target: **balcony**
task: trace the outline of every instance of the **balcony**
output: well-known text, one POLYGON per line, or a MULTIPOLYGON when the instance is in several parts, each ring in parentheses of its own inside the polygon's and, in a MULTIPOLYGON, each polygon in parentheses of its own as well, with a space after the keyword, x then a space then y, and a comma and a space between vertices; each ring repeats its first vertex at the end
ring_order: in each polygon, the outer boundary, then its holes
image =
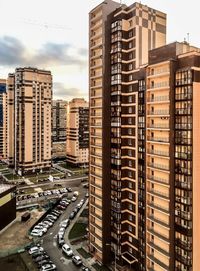
POLYGON ((96 202, 92 200, 91 199, 90 204, 96 207, 101 210, 102 210, 102 206, 96 203, 94 203, 96 202))
POLYGON ((149 98, 147 101, 147 103, 151 102, 150 103, 154 102, 152 103, 159 102, 169 102, 169 96, 163 96, 165 95, 161 96, 157 96, 153 98, 149 98))
POLYGON ((91 155, 101 158, 102 158, 102 154, 92 151, 91 150, 90 155, 91 155))
POLYGON ((161 81, 163 82, 158 82, 153 84, 153 82, 151 82, 151 83, 148 87, 147 91, 158 90, 162 90, 170 88, 169 83, 168 81, 161 81))
POLYGON ((90 181, 90 185, 94 186, 98 188, 102 189, 102 187, 99 183, 98 185, 95 181, 90 181))
POLYGON ((160 76, 158 77, 169 75, 170 72, 169 69, 162 69, 158 70, 154 70, 153 72, 150 71, 147 76, 147 78, 150 78, 160 76))
POLYGON ((169 129, 169 124, 167 123, 168 124, 163 123, 160 123, 156 124, 151 124, 147 125, 147 129, 152 128, 157 129, 161 129, 161 130, 165 129, 169 129))
POLYGON ((163 138, 157 137, 147 137, 147 140, 150 141, 162 143, 169 143, 169 138, 167 137, 161 137, 163 138))
POLYGON ((95 177, 97 177, 101 179, 102 177, 102 175, 97 173, 96 172, 91 170, 90 173, 92 175, 95 177))
POLYGON ((149 189, 151 190, 147 190, 147 192, 159 197, 163 198, 164 199, 169 200, 169 196, 168 193, 166 193, 153 189, 149 189))
POLYGON ((169 171, 169 166, 168 165, 153 163, 150 162, 146 164, 148 165, 146 166, 161 170, 168 171, 169 171))
POLYGON ((168 228, 169 228, 169 222, 162 220, 152 215, 149 215, 146 217, 156 223, 168 228))
POLYGON ((191 205, 192 203, 192 199, 189 197, 185 197, 175 196, 175 201, 180 202, 187 205, 191 205))
POLYGON ((156 115, 161 116, 159 115, 164 116, 169 115, 169 110, 157 110, 153 111, 149 111, 148 110, 147 115, 156 115))
POLYGON ((192 220, 192 213, 184 211, 176 210, 175 211, 175 215, 180 217, 186 220, 192 220))
POLYGON ((169 180, 162 178, 157 177, 153 175, 148 175, 147 177, 149 180, 157 182, 161 184, 168 185, 169 185, 169 180))
POLYGON ((185 257, 180 254, 178 250, 175 251, 176 255, 177 256, 175 256, 177 260, 187 266, 192 267, 192 259, 189 257, 185 257))
POLYGON ((165 213, 165 214, 169 214, 169 208, 167 208, 163 206, 153 203, 155 202, 148 203, 147 201, 147 205, 150 206, 150 207, 158 210, 165 213))
POLYGON ((185 250, 191 251, 192 249, 192 243, 188 242, 185 242, 180 239, 177 238, 175 241, 176 246, 177 246, 185 250))
POLYGON ((152 228, 147 228, 147 231, 151 233, 153 235, 154 235, 160 239, 167 243, 171 243, 169 241, 169 237, 168 237, 165 235, 159 233, 152 228))
POLYGON ((192 183, 190 182, 183 182, 176 180, 175 183, 175 187, 180 188, 191 190, 192 190, 192 183))
POLYGON ((162 267, 165 271, 170 271, 169 267, 167 266, 162 262, 156 258, 155 258, 153 254, 150 254, 146 256, 150 259, 150 260, 154 262, 158 265, 162 267))
POLYGON ((148 152, 146 153, 151 154, 164 157, 169 157, 169 152, 165 151, 155 150, 152 150, 150 149, 146 151, 148 152))
POLYGON ((168 257, 170 256, 169 253, 168 251, 167 253, 167 251, 163 249, 159 246, 152 242, 148 242, 147 244, 152 247, 152 248, 156 250, 160 253, 168 257))

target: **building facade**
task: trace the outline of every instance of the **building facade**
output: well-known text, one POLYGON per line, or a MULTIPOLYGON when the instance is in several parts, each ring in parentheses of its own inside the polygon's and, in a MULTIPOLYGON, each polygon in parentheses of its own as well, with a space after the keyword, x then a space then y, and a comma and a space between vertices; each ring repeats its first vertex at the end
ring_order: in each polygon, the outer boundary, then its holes
POLYGON ((90 212, 89 221, 89 236, 90 249, 99 261, 106 263, 110 261, 111 256, 116 257, 118 263, 121 267, 125 265, 136 267, 146 271, 145 220, 145 196, 143 183, 145 179, 144 147, 145 143, 145 128, 143 124, 145 118, 144 111, 144 104, 145 68, 140 70, 141 66, 148 63, 148 50, 164 45, 166 41, 166 14, 138 3, 132 5, 128 7, 112 1, 105 1, 90 12, 90 30, 89 34, 90 58, 89 66, 90 78, 89 82, 90 92, 90 162, 89 171, 90 195, 89 208, 90 212), (140 94, 136 93, 135 83, 140 77, 140 94))
MULTIPOLYGON (((164 14, 137 3, 128 8, 123 6, 116 10, 107 17, 106 23, 102 19, 106 1, 96 8, 90 14, 90 94, 90 164, 89 179, 90 189, 89 212, 89 240, 90 250, 100 262, 107 263, 116 258, 117 270, 170 271, 193 271, 199 270, 199 257, 198 240, 200 229, 200 217, 198 213, 198 195, 200 188, 198 184, 199 173, 198 166, 200 154, 197 142, 200 122, 198 109, 200 84, 200 50, 184 42, 165 45, 165 26, 166 18, 164 14), (129 22, 130 29, 123 30, 126 20, 141 21, 134 16, 146 17, 148 12, 148 19, 156 23, 157 35, 157 42, 146 47, 150 49, 146 57, 144 51, 144 60, 136 53, 139 48, 124 47, 133 39, 142 41, 143 30, 137 31, 137 25, 129 22), (93 29, 102 28, 99 35, 106 40, 105 25, 109 42, 102 42, 102 50, 99 54, 93 53, 95 47, 93 29), (98 75, 95 69, 104 69, 98 75), (96 63, 101 58, 100 67, 96 63)), ((143 21, 142 29, 148 25, 143 21)), ((146 42, 152 40, 146 37, 146 42)))
POLYGON ((5 142, 6 136, 5 132, 6 130, 6 80, 4 79, 0 79, 0 159, 5 159, 6 157, 6 146, 5 142))
POLYGON ((66 158, 66 144, 67 124, 67 107, 68 103, 67 101, 59 100, 54 100, 53 103, 52 112, 53 124, 52 147, 53 147, 52 152, 52 158, 66 158))
POLYGON ((88 165, 88 159, 89 137, 89 110, 88 101, 87 103, 84 99, 78 98, 76 98, 69 102, 68 108, 67 119, 67 145, 66 149, 67 155, 67 162, 78 166, 87 167, 88 165))
POLYGON ((16 216, 16 197, 15 193, 16 191, 16 187, 14 186, 4 184, 0 184, 0 231, 4 229, 7 226, 13 221, 15 220, 16 216))
POLYGON ((52 144, 51 140, 51 113, 52 91, 52 77, 50 72, 33 68, 17 68, 14 74, 9 74, 7 82, 7 152, 8 164, 15 169, 18 174, 22 175, 29 172, 41 171, 51 167, 51 148, 52 144))

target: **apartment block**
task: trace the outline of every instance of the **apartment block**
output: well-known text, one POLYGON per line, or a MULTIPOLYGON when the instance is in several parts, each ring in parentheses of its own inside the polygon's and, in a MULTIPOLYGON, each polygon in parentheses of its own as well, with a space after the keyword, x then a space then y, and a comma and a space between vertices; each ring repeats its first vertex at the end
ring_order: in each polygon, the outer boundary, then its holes
MULTIPOLYGON (((137 60, 129 58, 123 48, 127 42, 123 28, 124 17, 120 20, 121 16, 127 16, 129 8, 122 6, 108 16, 105 24, 109 39, 103 43, 103 49, 101 57, 103 70, 99 84, 97 86, 94 70, 92 47, 90 47, 90 164, 89 179, 90 183, 89 220, 89 243, 91 252, 101 263, 110 263, 116 259, 116 270, 171 271, 197 271, 200 267, 198 243, 200 228, 200 217, 198 213, 198 196, 200 188, 198 183, 199 173, 198 167, 200 154, 198 143, 198 136, 200 123, 198 110, 200 85, 200 49, 194 47, 185 42, 165 45, 165 39, 159 35, 161 41, 151 46, 146 58, 144 53, 144 60, 138 55, 137 60)), ((92 36, 92 21, 100 7, 106 5, 104 2, 90 13, 90 32, 92 36)), ((154 11, 159 21, 165 22, 165 14, 154 11)), ((138 9, 152 10, 137 3, 130 7, 138 9)), ((158 26, 157 31, 165 32, 163 28, 158 26)), ((136 34, 134 39, 141 39, 140 34, 136 34)), ((128 43, 132 34, 128 35, 128 43)), ((131 50, 137 51, 137 47, 131 50)))
POLYGON ((51 119, 52 85, 52 77, 50 72, 48 71, 27 67, 29 68, 17 68, 14 74, 9 74, 7 82, 7 157, 9 166, 13 167, 18 174, 22 175, 29 172, 41 171, 51 167, 51 126, 52 128, 51 119))
POLYGON ((145 144, 145 128, 143 124, 145 117, 144 105, 145 99, 145 70, 140 67, 148 63, 148 50, 164 45, 166 41, 166 14, 138 3, 132 5, 128 7, 112 1, 105 1, 89 13, 89 43, 90 53, 89 57, 90 119, 90 160, 89 173, 90 191, 89 242, 91 251, 100 262, 106 263, 116 258, 120 268, 126 265, 146 270, 146 249, 145 242, 146 238, 145 213, 145 195, 144 191, 145 173, 145 156, 143 152, 145 144), (140 94, 136 89, 135 82, 140 86, 140 94))
POLYGON ((4 79, 0 79, 0 159, 5 159, 6 157, 6 146, 5 142, 6 136, 5 130, 6 132, 6 80, 4 79))
POLYGON ((16 216, 16 187, 12 185, 2 184, 0 184, 0 231, 2 230, 11 223, 15 220, 16 216))
POLYGON ((67 119, 67 141, 66 145, 67 159, 66 159, 68 163, 79 166, 86 167, 88 166, 88 159, 89 137, 89 107, 88 102, 81 98, 76 98, 71 101, 70 101, 68 106, 67 119))
POLYGON ((54 159, 61 158, 65 158, 66 156, 66 145, 67 125, 67 107, 68 103, 67 101, 59 100, 53 100, 52 112, 53 124, 52 147, 53 147, 52 152, 52 158, 54 159))
POLYGON ((197 199, 200 188, 198 183, 199 173, 198 167, 200 151, 198 145, 198 137, 200 121, 199 117, 198 106, 200 99, 199 95, 200 87, 200 49, 190 46, 186 43, 176 43, 178 42, 150 51, 149 56, 149 64, 146 69, 146 151, 146 224, 146 266, 147 270, 173 270, 180 271, 199 270, 200 266, 198 245, 200 226, 200 217, 198 213, 198 206, 197 199))

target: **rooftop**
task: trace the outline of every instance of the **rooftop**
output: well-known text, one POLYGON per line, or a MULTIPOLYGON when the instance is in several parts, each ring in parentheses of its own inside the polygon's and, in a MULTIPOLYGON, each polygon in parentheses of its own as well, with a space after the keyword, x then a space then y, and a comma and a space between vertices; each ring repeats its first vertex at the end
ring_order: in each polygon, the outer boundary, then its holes
POLYGON ((2 184, 0 184, 0 194, 14 187, 14 185, 2 184))

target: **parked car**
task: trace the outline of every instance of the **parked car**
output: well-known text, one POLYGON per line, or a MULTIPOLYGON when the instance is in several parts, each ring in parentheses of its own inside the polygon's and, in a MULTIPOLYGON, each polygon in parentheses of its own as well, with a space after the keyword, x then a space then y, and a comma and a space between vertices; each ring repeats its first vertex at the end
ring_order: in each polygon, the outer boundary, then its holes
POLYGON ((69 219, 73 219, 75 216, 76 215, 75 212, 73 212, 69 215, 69 219))
POLYGON ((69 257, 73 255, 73 252, 71 248, 66 244, 65 243, 62 247, 62 251, 68 256, 69 256, 69 257))
POLYGON ((36 230, 32 230, 31 233, 31 235, 37 237, 41 237, 44 233, 40 230, 34 229, 36 230))
POLYGON ((81 270, 84 271, 89 271, 91 270, 87 267, 83 266, 81 270))
POLYGON ((43 252, 44 250, 44 248, 39 246, 34 246, 30 248, 28 252, 31 256, 33 253, 39 252, 43 252))
POLYGON ((31 255, 33 259, 34 259, 40 256, 45 255, 46 255, 46 252, 44 251, 40 252, 33 253, 32 255, 31 255))
POLYGON ((47 264, 52 264, 54 263, 50 260, 46 260, 48 259, 37 262, 38 267, 42 267, 40 266, 47 264))
POLYGON ((46 254, 39 256, 33 260, 36 262, 39 262, 45 259, 49 259, 51 258, 47 255, 46 254))
POLYGON ((57 243, 59 247, 62 247, 65 243, 64 239, 62 239, 64 238, 59 236, 59 234, 57 238, 57 243))
POLYGON ((78 197, 79 193, 78 191, 74 191, 73 196, 78 197))
POLYGON ((71 199, 72 202, 76 201, 76 199, 77 199, 74 195, 71 199))
POLYGON ((72 188, 69 187, 67 188, 69 192, 72 192, 72 188))
POLYGON ((45 264, 47 265, 43 265, 40 270, 43 271, 51 271, 56 270, 56 265, 54 264, 45 264))
POLYGON ((57 205, 57 208, 61 210, 65 210, 66 208, 66 206, 61 205, 57 205))
POLYGON ((60 227, 67 228, 69 226, 70 222, 70 220, 69 219, 65 219, 67 220, 62 221, 60 225, 62 226, 60 227))
POLYGON ((82 261, 80 257, 78 256, 74 256, 72 257, 72 261, 76 266, 80 266, 82 263, 82 261))

